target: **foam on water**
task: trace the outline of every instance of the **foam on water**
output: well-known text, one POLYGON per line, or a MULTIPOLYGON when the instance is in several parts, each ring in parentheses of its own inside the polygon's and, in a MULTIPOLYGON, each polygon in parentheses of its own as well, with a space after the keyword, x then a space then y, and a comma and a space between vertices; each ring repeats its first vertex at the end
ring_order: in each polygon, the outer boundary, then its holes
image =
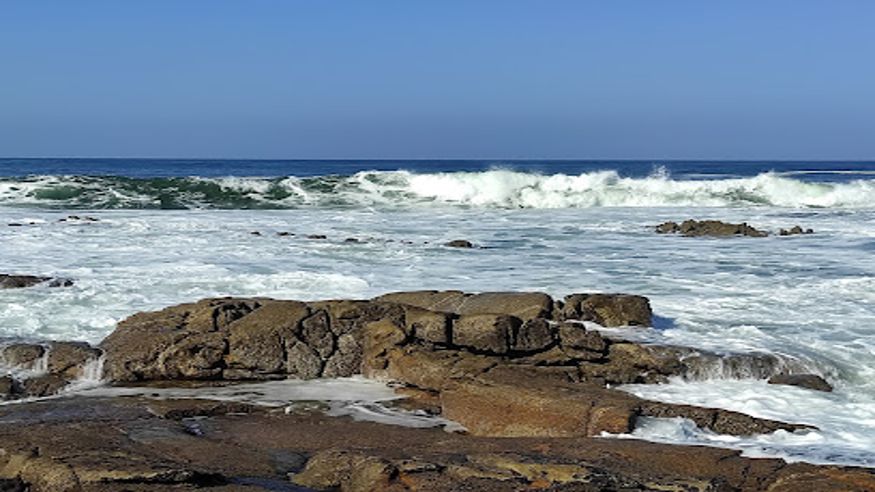
POLYGON ((0 178, 0 205, 98 209, 129 209, 152 208, 166 209, 203 208, 228 209, 275 209, 313 207, 414 207, 450 205, 498 208, 676 207, 761 206, 804 207, 869 207, 875 200, 875 181, 869 179, 824 183, 793 179, 793 174, 768 172, 751 177, 696 179, 673 179, 663 170, 646 177, 623 177, 613 170, 585 172, 578 175, 533 173, 495 169, 480 172, 415 173, 404 171, 363 171, 347 176, 286 177, 280 178, 230 177, 218 178, 190 177, 142 178, 71 176, 34 176, 22 178, 0 178))
POLYGON ((356 420, 367 421, 418 428, 443 427, 449 430, 461 429, 458 425, 445 419, 416 412, 387 407, 385 403, 399 398, 387 384, 357 376, 346 378, 308 380, 287 380, 189 388, 127 387, 98 386, 91 388, 75 388, 67 391, 75 391, 77 395, 94 397, 109 396, 140 396, 158 399, 206 399, 218 401, 245 403, 265 407, 285 408, 286 412, 294 412, 299 404, 310 402, 328 402, 326 413, 331 416, 348 416, 356 420))
POLYGON ((834 463, 863 466, 875 466, 875 454, 871 448, 875 435, 875 403, 872 399, 841 390, 835 393, 817 392, 795 387, 770 385, 763 381, 747 380, 722 381, 719 386, 707 381, 694 382, 675 380, 666 385, 626 385, 623 389, 643 398, 671 402, 723 408, 753 415, 759 417, 815 425, 819 430, 790 432, 780 431, 766 435, 744 436, 725 436, 697 428, 693 423, 684 419, 647 419, 629 436, 664 442, 677 442, 737 448, 744 451, 744 455, 754 457, 781 457, 788 461, 804 461, 818 463, 834 463))

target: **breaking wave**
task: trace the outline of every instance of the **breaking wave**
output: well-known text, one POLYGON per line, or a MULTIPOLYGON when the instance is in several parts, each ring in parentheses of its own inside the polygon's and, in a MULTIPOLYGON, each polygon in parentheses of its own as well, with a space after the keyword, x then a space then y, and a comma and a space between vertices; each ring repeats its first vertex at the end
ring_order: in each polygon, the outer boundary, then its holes
POLYGON ((36 176, 0 179, 0 206, 27 206, 64 209, 273 209, 316 207, 412 207, 434 205, 451 205, 467 207, 517 208, 655 207, 690 206, 707 207, 732 206, 821 207, 875 207, 875 178, 829 183, 804 181, 777 173, 764 173, 753 177, 718 179, 673 179, 661 171, 646 177, 624 177, 612 170, 583 173, 579 175, 529 173, 498 169, 479 172, 415 173, 404 171, 365 171, 346 176, 338 175, 272 178, 242 177, 208 178, 200 177, 141 178, 74 176, 36 176))

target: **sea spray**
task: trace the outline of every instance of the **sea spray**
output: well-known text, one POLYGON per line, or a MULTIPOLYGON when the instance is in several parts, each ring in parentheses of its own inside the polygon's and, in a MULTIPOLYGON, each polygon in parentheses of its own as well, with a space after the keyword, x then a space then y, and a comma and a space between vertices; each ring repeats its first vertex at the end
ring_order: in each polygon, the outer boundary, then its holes
POLYGON ((69 209, 263 209, 387 207, 393 208, 442 206, 505 208, 678 207, 770 206, 805 208, 850 208, 871 206, 875 201, 875 180, 865 179, 827 183, 805 181, 771 172, 749 177, 717 179, 675 179, 658 169, 648 177, 624 177, 614 170, 594 171, 577 175, 532 173, 496 169, 482 172, 416 173, 405 171, 364 171, 349 175, 265 178, 253 177, 184 177, 148 178, 69 176, 36 176, 0 179, 0 205, 69 209))

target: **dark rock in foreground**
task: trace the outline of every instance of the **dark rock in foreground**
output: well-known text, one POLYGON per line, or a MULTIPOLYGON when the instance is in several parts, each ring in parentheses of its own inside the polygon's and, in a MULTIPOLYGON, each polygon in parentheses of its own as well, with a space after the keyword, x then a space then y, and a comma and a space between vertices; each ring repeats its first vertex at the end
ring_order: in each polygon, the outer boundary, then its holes
POLYGON ((656 232, 661 233, 677 233, 688 237, 711 236, 718 237, 737 236, 762 237, 768 236, 767 232, 759 230, 745 223, 735 224, 714 220, 705 220, 701 221, 693 220, 686 220, 679 224, 677 222, 669 221, 656 226, 656 232))
POLYGON ((873 490, 875 477, 872 470, 746 458, 737 451, 710 447, 680 446, 624 439, 525 437, 492 438, 450 433, 438 428, 407 428, 326 416, 317 411, 297 409, 290 412, 242 404, 191 400, 151 400, 143 398, 85 398, 79 397, 0 407, 0 484, 32 492, 202 491, 231 492, 297 490, 339 490, 343 492, 461 491, 486 492, 541 490, 550 492, 591 491, 681 491, 689 492, 764 491, 779 492, 873 490))
POLYGON ((793 375, 787 374, 780 374, 771 377, 768 381, 769 384, 786 385, 797 386, 817 391, 830 392, 833 390, 832 386, 820 376, 812 374, 797 374, 793 375))
POLYGON ((45 277, 26 275, 18 275, 0 274, 0 289, 23 288, 34 286, 41 284, 47 284, 48 287, 68 287, 73 285, 73 281, 69 279, 59 278, 45 277))

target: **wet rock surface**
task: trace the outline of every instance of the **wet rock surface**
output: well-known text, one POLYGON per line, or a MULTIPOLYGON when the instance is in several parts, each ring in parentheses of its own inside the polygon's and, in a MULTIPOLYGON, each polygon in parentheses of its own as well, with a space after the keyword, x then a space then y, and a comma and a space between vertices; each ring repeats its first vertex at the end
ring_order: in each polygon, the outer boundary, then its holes
POLYGON ((458 248, 473 248, 475 247, 473 243, 467 240, 462 239, 453 240, 448 242, 444 244, 444 246, 458 248))
POLYGON ((0 289, 24 288, 44 284, 50 287, 69 287, 75 283, 70 279, 26 275, 20 275, 0 274, 0 289))
POLYGON ((769 236, 767 232, 759 230, 745 223, 736 224, 713 220, 705 220, 699 221, 690 219, 680 223, 669 221, 656 226, 656 232, 665 234, 668 233, 675 233, 690 237, 709 236, 719 237, 736 236, 763 237, 769 236))
POLYGON ((767 383, 771 384, 786 385, 796 386, 818 391, 829 392, 833 390, 832 386, 824 379, 818 375, 810 374, 780 374, 770 377, 767 383))
POLYGON ((0 398, 7 400, 51 396, 61 391, 74 381, 89 377, 98 378, 99 365, 102 355, 102 351, 84 342, 51 342, 46 344, 13 343, 0 349, 0 364, 12 374, 0 377, 0 398), (92 367, 96 374, 87 374, 92 367))
POLYGON ((842 467, 787 464, 780 460, 743 458, 738 451, 599 438, 529 437, 483 437, 447 432, 437 428, 407 428, 326 416, 317 411, 295 411, 200 400, 152 400, 144 398, 77 397, 0 407, 0 484, 14 490, 66 492, 218 490, 222 491, 498 491, 750 491, 871 490, 875 483, 872 470, 842 467))

